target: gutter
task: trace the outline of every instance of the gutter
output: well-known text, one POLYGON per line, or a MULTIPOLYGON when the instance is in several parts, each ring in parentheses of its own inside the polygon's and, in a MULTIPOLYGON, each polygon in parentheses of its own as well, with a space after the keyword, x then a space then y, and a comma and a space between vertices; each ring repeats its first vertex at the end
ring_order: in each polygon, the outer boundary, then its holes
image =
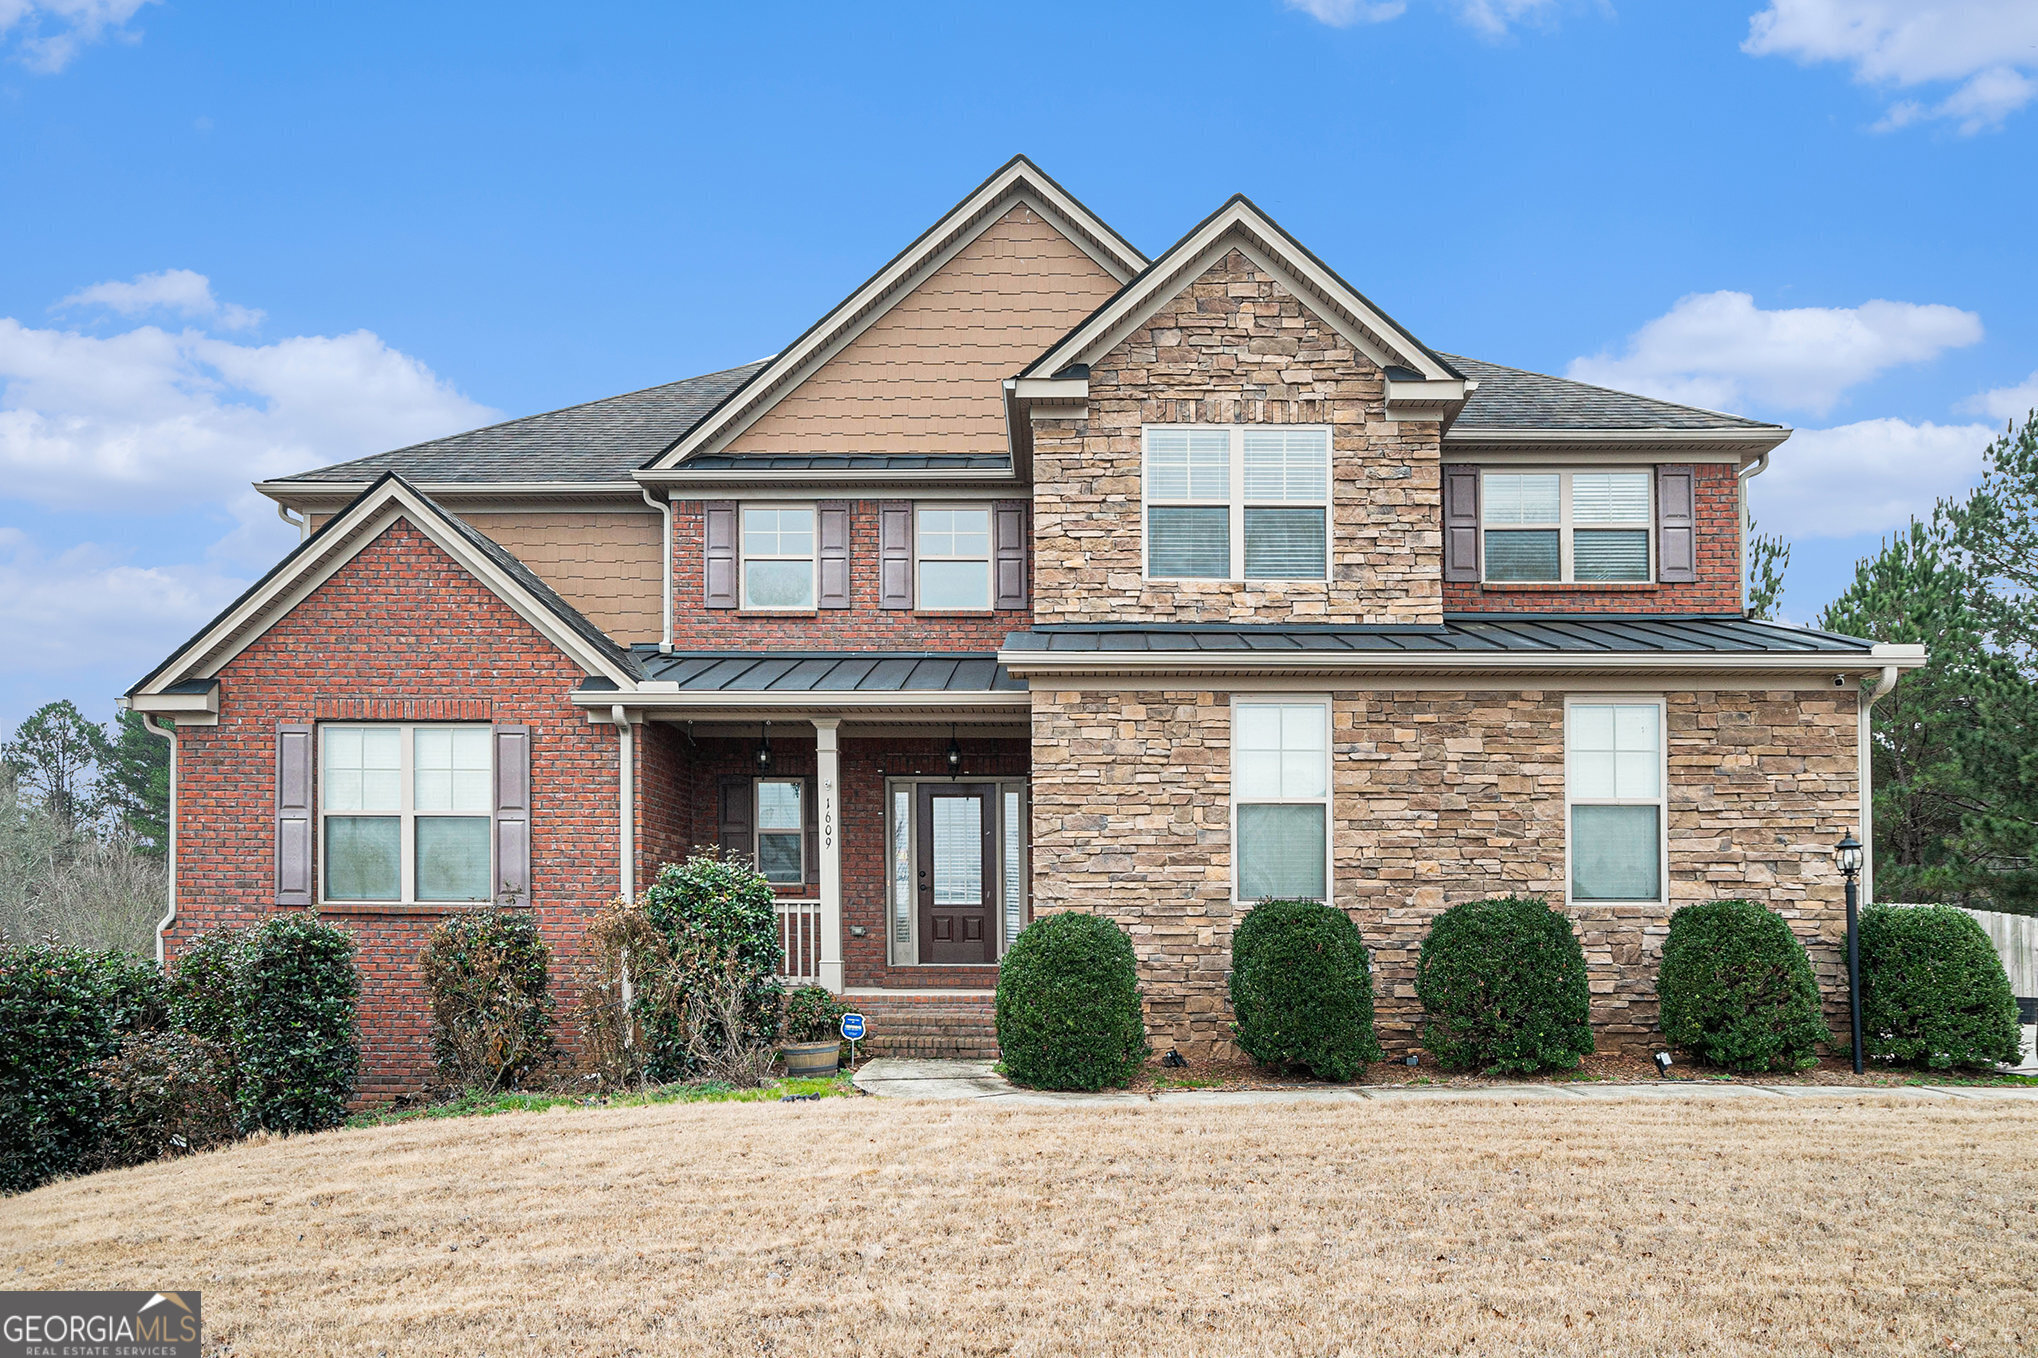
POLYGON ((610 720, 619 730, 619 883, 621 898, 627 901, 634 898, 634 812, 635 806, 634 731, 628 710, 620 704, 611 704, 610 720))
POLYGON ((1871 687, 1869 679, 1864 677, 1857 719, 1857 770, 1859 786, 1859 823, 1856 835, 1863 848, 1861 880, 1861 903, 1865 906, 1874 902, 1873 885, 1874 857, 1872 789, 1872 711, 1874 704, 1893 689, 1898 679, 1900 668, 1916 668, 1912 666, 1885 665, 1871 687))
POLYGON ((155 954, 158 968, 166 970, 166 948, 164 936, 177 917, 178 817, 178 740, 174 724, 167 729, 158 725, 156 715, 144 712, 142 716, 143 726, 151 733, 169 743, 168 801, 165 844, 168 887, 166 911, 155 927, 155 954))
POLYGON ((277 516, 286 523, 297 529, 300 544, 310 535, 309 514, 292 519, 290 505, 280 501, 276 505, 277 516))
POLYGON ((1768 469, 1772 449, 1763 449, 1755 462, 1737 471, 1743 586, 1745 592, 1748 567, 1750 516, 1748 493, 1748 482, 1768 469))
MULTIPOLYGON (((1013 677, 1067 675, 1212 674, 1518 673, 1589 672, 1835 672, 1863 659, 1861 652, 1638 652, 1606 653, 1501 651, 1469 654, 1440 651, 1360 652, 1057 652, 1001 649, 996 658, 1013 677)), ((1919 668, 1927 662, 1923 646, 1880 643, 1868 650, 1867 657, 1884 663, 1888 671, 1919 668)))

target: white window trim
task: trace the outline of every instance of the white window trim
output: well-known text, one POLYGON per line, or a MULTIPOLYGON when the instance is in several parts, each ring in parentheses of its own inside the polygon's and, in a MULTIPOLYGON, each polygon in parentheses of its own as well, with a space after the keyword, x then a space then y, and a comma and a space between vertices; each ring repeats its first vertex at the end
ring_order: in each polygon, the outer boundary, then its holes
POLYGON ((1570 694, 1565 697, 1563 740, 1564 787, 1563 832, 1565 850, 1563 892, 1567 902, 1582 908, 1628 905, 1668 905, 1670 869, 1668 830, 1668 745, 1667 702, 1662 694, 1630 693, 1570 694), (1576 805, 1655 805, 1658 809, 1658 871, 1657 894, 1654 899, 1617 900, 1594 898, 1573 901, 1573 827, 1572 807, 1576 805), (1574 798, 1569 759, 1571 751, 1569 737, 1574 706, 1655 706, 1658 718, 1658 789, 1656 798, 1574 798))
POLYGON ((1479 556, 1482 584, 1522 585, 1583 584, 1590 586, 1656 584, 1657 558, 1656 507, 1656 480, 1653 467, 1628 466, 1509 466, 1479 468, 1479 556), (1587 529, 1644 530, 1648 570, 1641 579, 1613 581, 1575 579, 1573 550, 1575 525, 1572 503, 1572 477, 1577 474, 1599 474, 1610 472, 1644 473, 1648 480, 1646 520, 1617 523, 1592 522, 1583 526, 1587 529), (1559 531, 1560 575, 1555 581, 1498 581, 1486 575, 1490 555, 1486 549, 1488 532, 1552 530, 1559 531), (1487 477, 1494 475, 1558 475, 1559 519, 1554 523, 1491 524, 1486 521, 1487 477))
POLYGON ((739 501, 737 508, 738 605, 740 611, 755 613, 782 613, 800 615, 819 611, 819 542, 820 532, 818 503, 810 501, 751 500, 739 501), (748 550, 744 522, 745 512, 753 508, 779 510, 806 509, 812 517, 812 550, 806 557, 771 554, 752 556, 748 550), (748 569, 752 560, 763 561, 807 561, 810 577, 809 602, 803 605, 783 606, 756 605, 749 602, 748 569))
MULTIPOLYGON (((314 850, 316 899, 320 905, 371 905, 389 907, 459 908, 486 905, 494 900, 498 883, 493 805, 486 813, 419 812, 415 806, 414 734, 422 729, 493 729, 487 722, 432 722, 412 723, 337 721, 319 723, 316 728, 318 756, 314 794, 317 828, 314 850), (452 814, 489 821, 490 895, 474 900, 420 900, 416 894, 416 821, 420 815, 437 816, 452 814), (399 811, 327 811, 326 766, 329 733, 337 729, 393 729, 399 732, 399 811), (330 860, 327 851, 326 821, 330 815, 342 818, 396 816, 399 821, 399 893, 394 899, 358 900, 328 895, 326 885, 330 860)), ((489 787, 495 788, 494 739, 490 738, 489 787)))
POLYGON ((1335 708, 1330 694, 1252 693, 1234 694, 1230 701, 1229 828, 1231 855, 1231 896, 1235 905, 1251 905, 1264 898, 1243 898, 1238 887, 1242 857, 1238 846, 1239 807, 1243 805, 1323 805, 1325 812, 1324 902, 1333 903, 1336 891, 1334 868, 1335 822, 1334 818, 1335 708), (1240 797, 1237 764, 1238 709, 1242 706, 1305 706, 1321 706, 1325 716, 1324 795, 1314 798, 1240 797))
POLYGON ((1225 582, 1302 586, 1328 583, 1333 543, 1331 517, 1336 452, 1332 425, 1261 423, 1241 425, 1160 424, 1142 425, 1140 530, 1143 580, 1185 581, 1216 580, 1220 577, 1182 576, 1154 576, 1150 563, 1150 510, 1153 506, 1192 508, 1227 507, 1228 514, 1229 573, 1225 582), (1326 449, 1325 497, 1320 500, 1248 501, 1245 495, 1244 462, 1244 434, 1271 428, 1287 431, 1312 431, 1324 434, 1326 449), (1244 514, 1247 508, 1322 508, 1325 515, 1325 568, 1322 577, 1247 577, 1244 572, 1245 556, 1244 514), (1227 499, 1153 499, 1149 489, 1147 472, 1150 435, 1159 432, 1209 432, 1226 432, 1230 439, 1227 499))
POLYGON ((997 942, 996 958, 1001 960, 1011 944, 1005 936, 1004 803, 1007 794, 1016 790, 1020 796, 1022 913, 1030 917, 1033 905, 1030 818, 1030 781, 1024 777, 887 776, 884 787, 885 910, 884 927, 887 966, 991 966, 997 963, 919 963, 919 912, 917 896, 917 870, 920 842, 917 822, 918 788, 922 785, 945 786, 960 783, 988 785, 997 789, 989 814, 997 818, 994 861, 986 866, 992 877, 992 900, 997 942), (909 878, 914 884, 914 895, 908 915, 908 934, 902 943, 893 932, 899 905, 892 853, 897 822, 896 795, 903 790, 909 797, 906 823, 909 878))
POLYGON ((799 848, 799 875, 795 881, 770 883, 778 891, 807 887, 810 865, 807 860, 807 835, 808 797, 812 795, 811 780, 801 775, 765 775, 753 776, 751 795, 752 840, 751 848, 752 862, 762 875, 761 838, 763 834, 795 834, 799 848), (761 824, 761 800, 757 790, 764 783, 788 783, 798 786, 801 823, 795 830, 768 829, 761 824))
POLYGON ((914 501, 913 506, 911 584, 915 610, 951 614, 989 614, 995 611, 996 595, 996 516, 994 506, 984 502, 914 501), (928 606, 921 599, 920 568, 923 561, 944 562, 977 562, 983 562, 985 582, 985 604, 979 608, 928 606), (984 557, 924 554, 922 550, 923 535, 920 526, 920 516, 923 511, 981 511, 986 516, 986 548, 984 557))

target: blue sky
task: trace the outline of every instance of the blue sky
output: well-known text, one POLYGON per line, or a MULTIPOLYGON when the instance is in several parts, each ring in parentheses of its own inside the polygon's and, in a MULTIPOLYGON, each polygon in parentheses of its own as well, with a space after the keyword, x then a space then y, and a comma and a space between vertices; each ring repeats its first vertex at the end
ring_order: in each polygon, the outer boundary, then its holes
POLYGON ((1987 431, 2038 401, 2038 280, 2029 245, 2038 118, 2038 6, 2026 0, 1604 0, 1261 0, 1139 6, 199 5, 184 0, 0 0, 0 729, 52 696, 73 696, 94 715, 295 540, 249 481, 753 359, 786 343, 1015 151, 1024 151, 1150 254, 1242 190, 1435 348, 1784 420, 1801 430, 1754 486, 1756 516, 1795 540, 1786 613, 1808 621, 1882 535, 1969 481, 1987 431))

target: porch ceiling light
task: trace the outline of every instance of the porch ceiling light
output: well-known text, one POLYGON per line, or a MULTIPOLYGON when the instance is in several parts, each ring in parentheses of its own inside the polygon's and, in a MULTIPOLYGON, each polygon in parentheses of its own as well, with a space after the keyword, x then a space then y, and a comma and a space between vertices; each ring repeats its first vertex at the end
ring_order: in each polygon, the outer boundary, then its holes
POLYGON ((772 754, 769 742, 769 725, 768 721, 762 724, 760 739, 755 755, 756 764, 760 771, 767 771, 771 768, 772 760, 772 754))
POLYGON ((951 738, 945 756, 949 772, 954 775, 959 772, 962 761, 962 753, 956 738, 956 729, 952 724, 951 731, 951 738))

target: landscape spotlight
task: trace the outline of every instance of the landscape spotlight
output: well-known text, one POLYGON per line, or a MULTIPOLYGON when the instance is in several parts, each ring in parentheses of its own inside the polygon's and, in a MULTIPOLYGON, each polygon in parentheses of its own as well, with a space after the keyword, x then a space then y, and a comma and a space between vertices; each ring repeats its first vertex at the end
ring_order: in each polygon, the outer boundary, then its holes
POLYGON ((1668 1052, 1660 1051, 1654 1054, 1654 1062, 1659 1072, 1659 1076, 1667 1078, 1672 1064, 1672 1058, 1668 1052))

